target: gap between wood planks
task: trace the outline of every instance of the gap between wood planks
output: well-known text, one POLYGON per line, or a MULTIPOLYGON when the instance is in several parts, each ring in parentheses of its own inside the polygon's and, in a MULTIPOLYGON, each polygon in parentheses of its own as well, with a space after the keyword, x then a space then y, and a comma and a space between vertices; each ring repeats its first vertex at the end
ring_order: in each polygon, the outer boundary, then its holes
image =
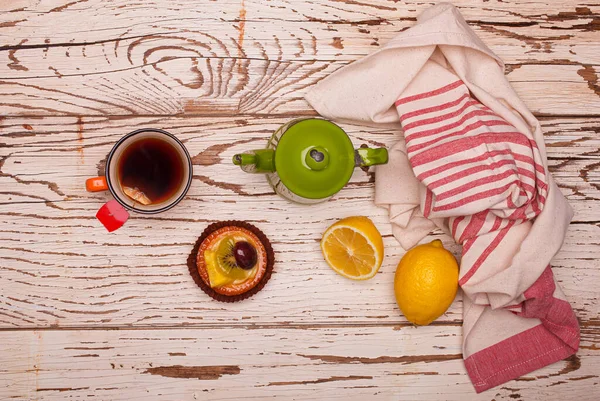
MULTIPOLYGON (((135 326, 126 325, 78 326, 55 326, 51 325, 47 326, 31 327, 0 327, 0 332, 21 331, 87 331, 91 330, 110 331, 126 331, 133 330, 137 331, 150 330, 187 330, 210 329, 235 329, 258 330, 283 329, 281 330, 294 329, 303 330, 335 328, 367 328, 376 327, 381 328, 390 327, 396 330, 411 327, 418 327, 408 322, 398 322, 364 323, 356 322, 354 323, 317 323, 295 324, 275 323, 243 324, 225 324, 185 325, 181 326, 167 325, 147 325, 135 326)), ((440 321, 434 321, 428 326, 451 327, 459 327, 463 325, 461 321, 448 322, 440 321)))
MULTIPOLYGON (((271 119, 313 117, 321 117, 315 110, 309 111, 289 112, 249 113, 233 113, 230 111, 225 111, 221 114, 196 112, 188 112, 161 114, 146 114, 142 113, 130 114, 104 114, 100 115, 96 114, 66 113, 53 115, 41 114, 9 114, 0 116, 0 123, 5 119, 23 118, 40 119, 71 117, 92 118, 92 119, 103 118, 110 120, 123 120, 137 118, 219 118, 227 117, 230 118, 254 118, 271 119)), ((588 119, 600 118, 600 108, 596 114, 571 114, 567 113, 563 114, 546 113, 532 112, 537 119, 553 119, 557 118, 588 119)), ((367 127, 374 126, 364 122, 362 126, 367 127)), ((400 124, 397 129, 400 130, 400 124)), ((0 138, 2 134, 0 130, 0 138)))
MULTIPOLYGON (((256 61, 273 63, 278 64, 289 64, 313 62, 329 63, 333 63, 333 60, 319 59, 315 58, 287 60, 277 60, 254 57, 216 56, 194 56, 186 57, 179 56, 172 57, 167 61, 182 60, 224 60, 247 61, 256 61)), ((581 66, 583 72, 587 69, 600 66, 600 64, 579 63, 566 60, 556 60, 556 62, 552 61, 528 62, 513 64, 505 64, 506 74, 507 74, 525 65, 532 66, 552 65, 559 66, 581 66)), ((164 61, 160 60, 155 62, 146 63, 125 68, 96 72, 65 74, 61 74, 59 78, 70 77, 104 75, 139 69, 150 66, 155 67, 164 61)), ((34 79, 55 79, 57 75, 35 75, 37 76, 17 77, 0 77, 0 80, 9 81, 18 81, 34 79)), ((592 86, 596 93, 597 78, 593 77, 589 78, 581 74, 578 74, 583 77, 588 84, 592 86)), ((342 67, 355 61, 349 61, 344 64, 340 63, 342 67)), ((160 114, 155 114, 155 116, 160 116, 160 114)), ((576 115, 580 117, 586 115, 576 115)), ((0 48, 0 51, 4 49, 0 48)))
MULTIPOLYGON (((330 63, 335 63, 334 59, 306 58, 299 58, 284 60, 242 56, 177 56, 172 57, 167 61, 180 60, 223 60, 246 61, 254 61, 267 62, 277 64, 289 64, 313 62, 330 63)), ((600 64, 590 63, 583 63, 574 61, 558 59, 559 60, 528 62, 505 64, 505 75, 524 66, 545 66, 549 65, 560 66, 581 66, 584 70, 595 67, 599 67, 600 64)), ((159 59, 158 61, 140 64, 125 68, 116 69, 105 71, 92 72, 84 73, 60 74, 59 78, 82 76, 104 75, 139 69, 149 66, 155 67, 164 61, 159 59)), ((22 77, 4 77, 0 76, 0 80, 11 81, 17 81, 33 79, 58 78, 54 73, 50 75, 41 75, 22 77)), ((579 73, 589 84, 597 85, 597 78, 593 77, 589 78, 579 73)), ((0 48, 0 51, 7 50, 13 52, 20 49, 11 49, 18 46, 5 46, 0 48)), ((350 64, 357 60, 352 61, 339 62, 342 67, 350 64)), ((30 49, 43 48, 43 46, 34 45, 30 49)), ((107 41, 98 41, 100 44, 107 41)))
MULTIPOLYGON (((67 47, 67 48, 76 47, 82 47, 144 38, 151 39, 156 37, 160 38, 163 35, 171 35, 185 32, 156 32, 156 33, 141 35, 136 35, 111 39, 103 39, 95 41, 83 42, 50 43, 6 45, 0 47, 0 51, 16 51, 36 49, 43 49, 67 47)), ((287 63, 313 61, 326 62, 333 62, 336 60, 330 57, 325 59, 313 58, 301 58, 297 57, 293 59, 274 59, 255 57, 248 57, 242 54, 238 56, 206 56, 198 54, 197 56, 183 57, 176 57, 173 59, 184 58, 213 59, 249 60, 262 61, 266 61, 280 63, 287 63)), ((587 64, 565 59, 558 59, 546 61, 542 60, 538 61, 525 61, 521 63, 507 63, 506 65, 509 70, 512 68, 518 68, 523 65, 578 65, 587 64)), ((153 63, 146 64, 133 67, 135 68, 155 64, 153 63)), ((56 78, 55 74, 47 77, 56 78)), ((85 73, 73 75, 90 75, 85 73)), ((588 64, 594 67, 598 64, 588 64)), ((36 77, 26 77, 30 79, 36 77)), ((22 78, 12 78, 15 79, 24 79, 22 78)))
MULTIPOLYGON (((395 330, 400 330, 404 328, 419 327, 409 322, 389 322, 369 323, 365 322, 341 323, 320 323, 315 323, 296 324, 276 323, 269 323, 249 324, 245 323, 235 324, 203 324, 193 325, 189 324, 176 326, 159 324, 153 325, 112 325, 90 326, 58 326, 52 325, 33 327, 0 327, 0 332, 31 331, 132 331, 157 330, 185 330, 212 329, 225 330, 234 329, 257 330, 271 330, 276 329, 287 330, 291 329, 298 330, 326 329, 355 328, 391 328, 395 330)), ((600 329, 600 320, 597 319, 579 320, 581 329, 585 329, 596 330, 600 329)), ((435 321, 427 326, 434 327, 462 327, 463 321, 435 321)))

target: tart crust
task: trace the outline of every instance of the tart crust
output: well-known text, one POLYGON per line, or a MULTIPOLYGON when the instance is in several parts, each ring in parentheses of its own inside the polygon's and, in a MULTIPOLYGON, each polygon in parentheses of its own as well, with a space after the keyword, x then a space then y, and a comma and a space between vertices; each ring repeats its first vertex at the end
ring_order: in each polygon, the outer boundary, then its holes
POLYGON ((236 302, 247 298, 255 294, 261 290, 269 279, 272 273, 274 262, 274 253, 270 243, 266 236, 256 227, 248 223, 241 221, 232 220, 214 223, 208 226, 196 242, 187 260, 188 269, 195 283, 208 295, 217 301, 226 302, 236 302), (232 284, 215 288, 210 287, 204 259, 204 252, 198 251, 202 248, 205 249, 207 245, 215 238, 228 230, 233 231, 239 230, 259 243, 262 249, 257 249, 259 267, 255 275, 252 279, 239 284, 232 284))

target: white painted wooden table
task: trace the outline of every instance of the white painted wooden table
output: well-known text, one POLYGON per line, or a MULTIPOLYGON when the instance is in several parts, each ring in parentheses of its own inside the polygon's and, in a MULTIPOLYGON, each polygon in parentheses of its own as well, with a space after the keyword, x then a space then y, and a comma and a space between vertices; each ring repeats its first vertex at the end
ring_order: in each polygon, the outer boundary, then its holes
MULTIPOLYGON (((263 177, 245 175, 229 162, 235 152, 264 146, 271 132, 291 117, 315 115, 302 96, 312 85, 337 69, 377 49, 399 31, 413 25, 419 12, 434 3, 390 0, 237 0, 201 1, 3 0, 0 4, 0 292, 0 399, 41 400, 237 400, 241 399, 388 400, 496 400, 599 399, 600 327, 598 296, 600 285, 600 81, 600 6, 597 1, 525 0, 520 2, 459 0, 456 4, 482 39, 507 62, 507 75, 524 101, 540 118, 545 132, 551 171, 576 212, 562 251, 553 259, 554 272, 581 320, 582 340, 578 355, 476 396, 461 359, 461 302, 460 295, 446 314, 428 328, 409 325, 395 305, 391 284, 396 265, 404 252, 394 239, 384 211, 373 206, 373 177, 357 169, 349 185, 330 201, 310 208, 293 205, 273 194, 263 177), (163 128, 182 138, 194 159, 194 181, 188 196, 176 209, 154 217, 133 216, 124 228, 110 235, 93 216, 109 195, 85 193, 84 179, 102 172, 106 153, 121 135, 141 127, 163 128), (272 240, 276 253, 276 271, 264 290, 248 301, 230 305, 213 302, 193 284, 184 263, 195 239, 211 221, 233 218, 247 220, 260 227, 272 240), (371 216, 385 237, 385 260, 379 274, 368 282, 351 282, 333 273, 323 261, 317 244, 323 231, 336 219, 355 214, 371 216)), ((396 140, 398 132, 345 125, 354 142, 389 146, 396 140)), ((450 239, 434 233, 457 255, 461 251, 450 239)))

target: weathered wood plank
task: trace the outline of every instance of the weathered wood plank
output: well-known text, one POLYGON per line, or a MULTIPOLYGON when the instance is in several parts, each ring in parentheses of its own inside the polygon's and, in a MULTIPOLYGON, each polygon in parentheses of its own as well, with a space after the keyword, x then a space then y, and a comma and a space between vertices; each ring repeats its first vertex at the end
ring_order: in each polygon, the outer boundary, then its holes
MULTIPOLYGON (((19 15, 3 14, 0 18, 0 31, 5 37, 2 44, 3 59, 12 62, 5 71, 15 77, 66 75, 115 70, 121 67, 129 67, 145 53, 149 53, 165 44, 174 52, 185 48, 207 57, 229 57, 289 60, 351 61, 367 51, 373 51, 402 31, 415 24, 416 13, 404 9, 396 18, 383 11, 377 19, 355 20, 325 14, 321 2, 307 15, 299 15, 289 6, 281 6, 276 15, 264 17, 260 10, 251 10, 247 5, 244 19, 239 14, 241 3, 230 4, 212 3, 215 8, 199 10, 192 2, 187 2, 179 9, 161 2, 155 5, 146 2, 125 8, 107 7, 103 1, 104 8, 90 6, 78 11, 66 9, 58 13, 37 13, 23 12, 19 15), (75 66, 72 62, 85 57, 93 57, 99 62, 94 71, 91 65, 75 66), (88 20, 94 29, 83 28, 76 22, 83 19, 88 20), (38 64, 20 60, 29 59, 34 55, 39 55, 38 64), (48 63, 54 63, 57 71, 47 70, 48 63), (64 28, 56 33, 56 23, 64 28), (150 7, 154 8, 152 13, 144 12, 150 7), (118 57, 121 52, 125 53, 123 58, 118 57)), ((508 63, 599 64, 600 58, 595 52, 598 11, 598 6, 576 8, 564 2, 558 2, 559 13, 572 15, 565 18, 566 24, 561 24, 556 16, 533 16, 517 17, 507 20, 500 14, 492 14, 480 8, 472 9, 476 14, 466 15, 468 21, 480 37, 508 63)), ((422 10, 430 5, 424 3, 417 7, 422 10)), ((262 2, 254 6, 265 7, 268 3, 262 2)), ((359 14, 353 13, 347 16, 356 18, 359 14)))
MULTIPOLYGON (((308 88, 348 63, 346 62, 300 61, 280 61, 226 58, 206 58, 182 56, 172 56, 173 51, 163 57, 136 67, 105 73, 21 79, 0 79, 0 94, 3 100, 0 106, 0 113, 7 115, 165 115, 188 114, 218 116, 260 114, 268 115, 295 114, 309 115, 315 113, 303 97, 308 88)), ((569 116, 574 115, 596 115, 600 107, 600 99, 596 85, 599 66, 559 65, 524 65, 508 75, 516 91, 533 112, 539 115, 569 116)), ((97 63, 87 58, 85 63, 97 63)))
MULTIPOLYGON (((50 117, 44 118, 7 118, 1 122, 0 151, 0 256, 0 286, 7 289, 0 310, 0 327, 92 327, 96 325, 125 326, 209 325, 223 323, 289 323, 385 324, 406 322, 396 308, 391 287, 395 267, 404 252, 393 238, 385 211, 374 206, 372 177, 357 169, 350 185, 329 202, 308 208, 290 203, 273 194, 262 175, 246 175, 228 162, 235 152, 264 146, 268 137, 286 118, 158 118, 50 117), (177 207, 161 216, 133 216, 123 229, 108 235, 93 216, 101 204, 110 197, 105 194, 87 194, 82 186, 86 177, 97 174, 106 153, 122 134, 143 126, 167 128, 185 142, 194 160, 194 181, 188 197, 177 207), (210 221, 242 218, 258 225, 273 241, 277 259, 276 273, 266 288, 252 300, 225 307, 208 299, 191 281, 184 263, 194 241, 210 221), (366 283, 356 283, 343 279, 330 270, 321 258, 318 243, 322 232, 336 219, 355 214, 370 216, 385 236, 386 258, 380 274, 366 283)), ((542 119, 547 135, 549 161, 556 179, 576 210, 575 220, 562 251, 554 258, 555 272, 583 322, 594 318, 599 310, 596 284, 600 279, 597 265, 600 211, 594 205, 599 196, 597 119, 546 119, 542 119)), ((344 125, 355 144, 392 145, 398 136, 393 130, 344 125)), ((458 323, 463 309, 459 298, 441 321, 458 323)), ((445 238, 447 245, 458 254, 460 249, 445 238)))
MULTIPOLYGON (((0 114, 70 114, 95 115, 118 114, 253 114, 310 113, 311 109, 301 97, 307 88, 344 65, 373 51, 399 31, 413 25, 416 14, 430 4, 402 4, 386 2, 373 6, 358 2, 317 2, 299 11, 294 3, 279 0, 275 2, 204 2, 175 4, 118 2, 107 7, 96 0, 85 4, 57 2, 47 10, 33 13, 27 9, 5 13, 0 24, 0 34, 7 38, 0 48, 0 114), (82 20, 88 21, 85 28, 80 27, 82 20)), ((525 102, 539 115, 589 115, 599 109, 598 69, 599 59, 595 37, 598 26, 598 7, 558 2, 549 3, 556 14, 539 14, 539 3, 531 4, 518 13, 510 12, 500 3, 481 8, 465 2, 462 9, 482 38, 509 63, 507 75, 525 102)))
MULTIPOLYGON (((192 198, 220 196, 249 201, 255 196, 267 196, 272 192, 262 176, 242 174, 230 161, 234 153, 250 149, 263 147, 271 133, 291 118, 269 118, 225 117, 221 118, 159 117, 117 118, 91 117, 38 118, 24 117, 0 120, 0 156, 2 160, 0 180, 3 184, 0 201, 7 203, 29 201, 99 200, 107 198, 103 195, 82 193, 84 178, 98 174, 103 160, 114 143, 124 134, 140 127, 159 127, 171 131, 185 142, 193 158, 196 180, 189 193, 192 198)), ((577 218, 581 220, 600 220, 586 201, 600 198, 597 185, 600 154, 600 141, 598 134, 600 119, 592 118, 585 119, 573 118, 567 119, 543 118, 542 123, 548 146, 547 152, 551 170, 559 178, 559 183, 577 210, 586 210, 585 214, 577 218)), ((343 124, 356 145, 365 143, 375 146, 392 146, 397 140, 399 131, 343 124)), ((367 198, 372 196, 372 178, 357 170, 350 187, 354 192, 343 191, 337 198, 367 198)))
POLYGON ((97 398, 108 400, 173 400, 262 399, 341 400, 389 399, 400 400, 531 400, 564 399, 595 400, 594 388, 599 383, 600 360, 597 345, 600 338, 584 339, 578 356, 556 363, 477 396, 466 374, 461 357, 461 329, 457 326, 430 326, 426 327, 283 328, 231 328, 194 330, 54 331, 0 332, 4 352, 0 354, 0 397, 4 399, 53 400, 97 398))
MULTIPOLYGON (((395 304, 392 287, 395 268, 403 252, 392 238, 385 238, 386 251, 384 264, 377 277, 365 283, 355 283, 344 280, 329 269, 320 257, 317 240, 320 233, 310 235, 309 231, 323 231, 331 221, 302 223, 308 227, 302 230, 287 227, 281 235, 281 222, 257 223, 272 238, 276 252, 276 272, 264 290, 250 300, 232 305, 225 305, 212 301, 194 285, 183 262, 192 246, 193 240, 206 224, 176 222, 151 224, 158 227, 151 238, 135 233, 116 240, 85 225, 87 221, 73 223, 60 221, 54 230, 45 226, 43 221, 31 221, 22 229, 18 218, 8 222, 3 217, 1 223, 10 230, 2 235, 2 276, 0 282, 4 291, 0 308, 0 326, 5 327, 89 327, 104 325, 112 327, 135 326, 199 326, 223 323, 245 323, 357 324, 407 323, 395 304), (27 229, 35 233, 17 241, 27 229)), ((580 319, 584 322, 597 317, 599 309, 597 287, 600 277, 597 268, 597 240, 600 230, 598 226, 574 225, 561 252, 553 259, 554 273, 580 319)), ((462 304, 459 298, 439 321, 459 323, 462 315, 462 304)), ((134 222, 133 229, 148 230, 149 223, 134 222)), ((375 221, 385 234, 389 230, 379 218, 375 221)), ((445 238, 446 246, 456 250, 445 238)))

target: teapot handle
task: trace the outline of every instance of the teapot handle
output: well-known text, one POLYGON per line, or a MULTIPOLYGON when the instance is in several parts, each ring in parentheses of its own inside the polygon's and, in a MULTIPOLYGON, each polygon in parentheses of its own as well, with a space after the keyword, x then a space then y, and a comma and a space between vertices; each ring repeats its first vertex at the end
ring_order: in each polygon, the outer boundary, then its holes
POLYGON ((388 152, 386 148, 375 148, 361 147, 355 150, 355 167, 365 167, 382 164, 386 164, 388 161, 388 152))

